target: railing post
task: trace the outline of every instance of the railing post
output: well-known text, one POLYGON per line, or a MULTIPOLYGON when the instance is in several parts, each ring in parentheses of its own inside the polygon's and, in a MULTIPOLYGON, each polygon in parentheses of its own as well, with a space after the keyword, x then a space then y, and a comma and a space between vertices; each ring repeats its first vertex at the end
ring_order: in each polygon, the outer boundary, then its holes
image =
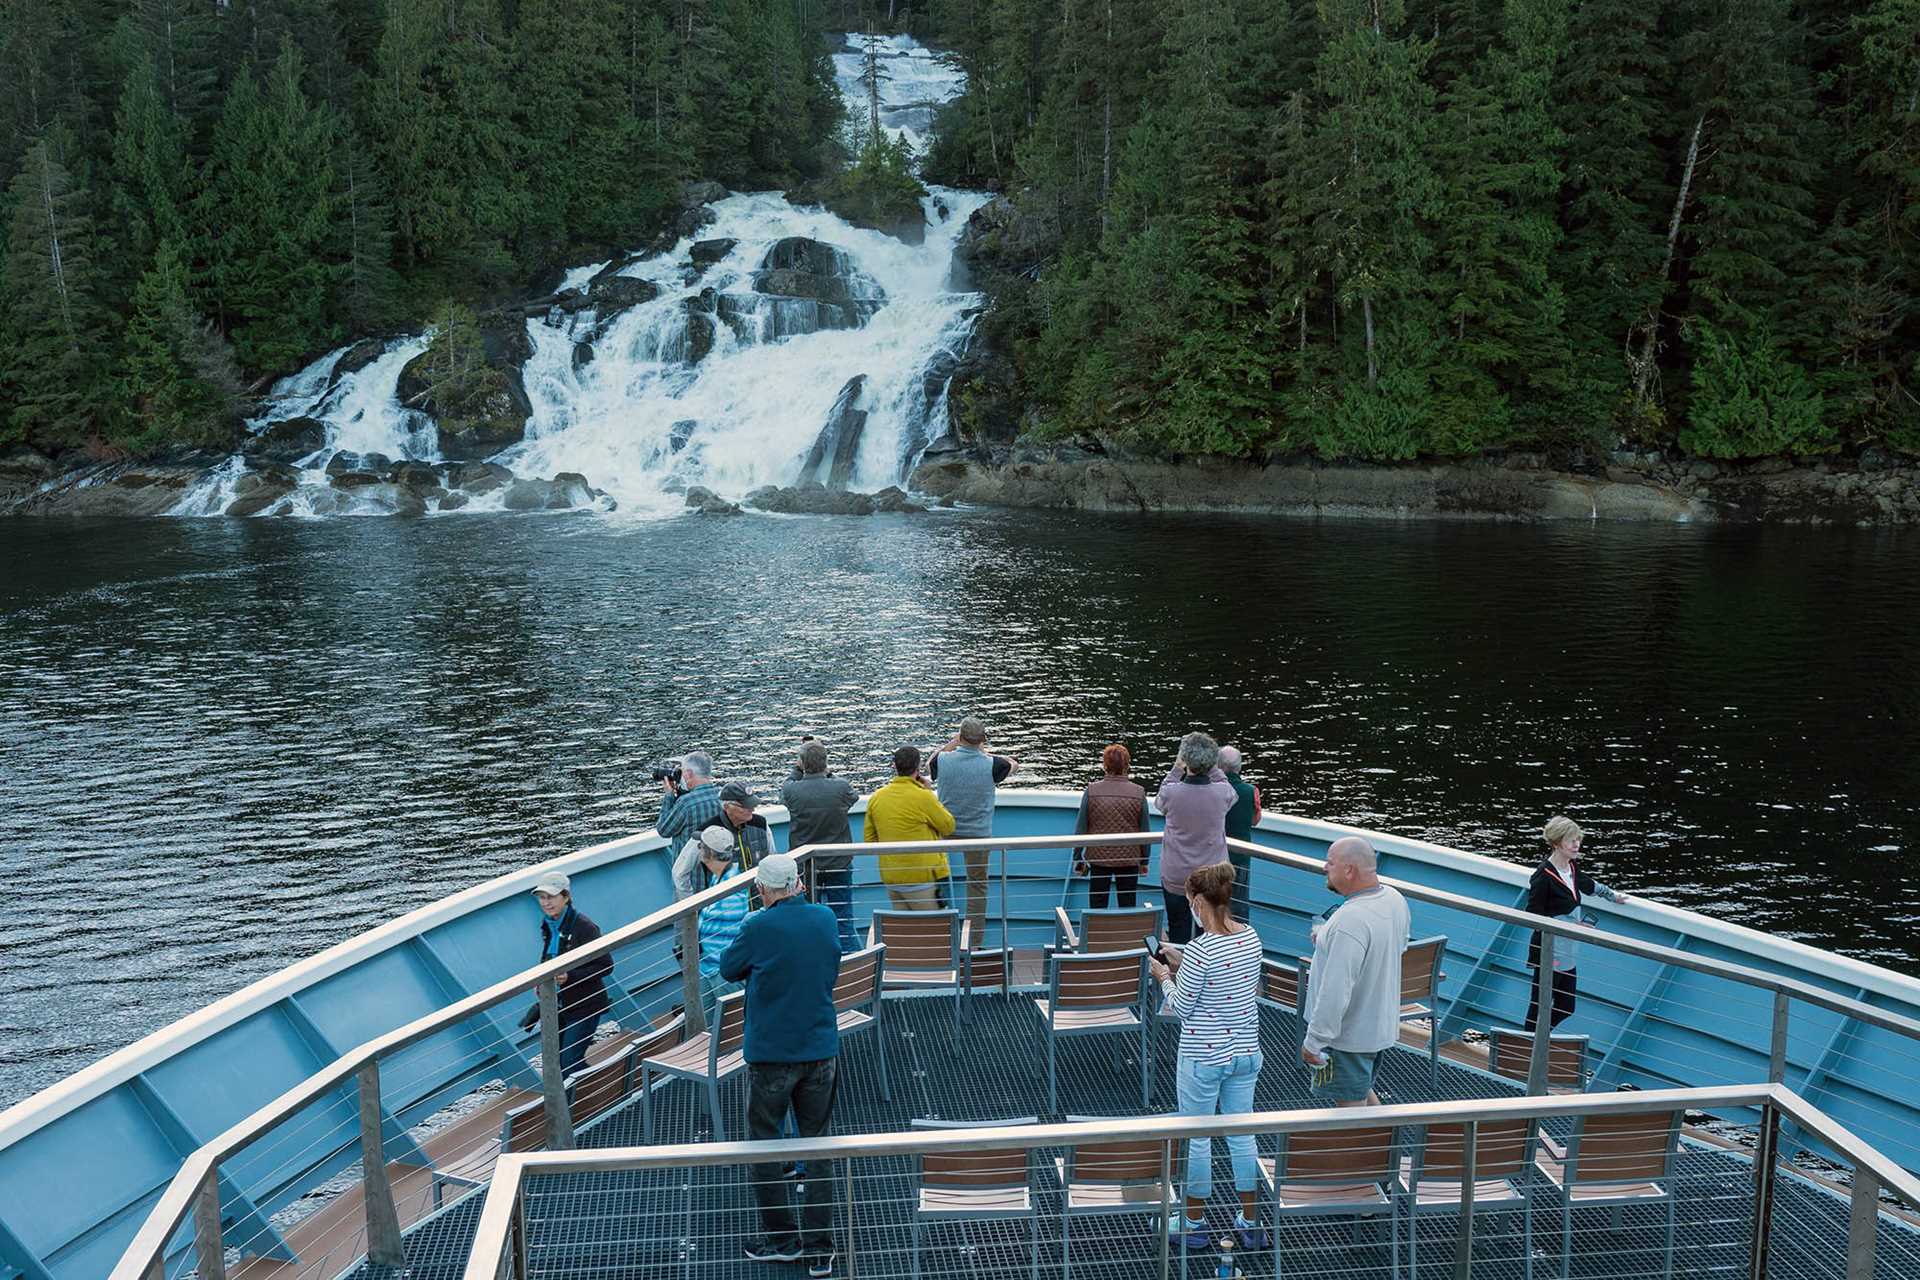
POLYGON ((844 1234, 846 1249, 848 1280, 857 1280, 859 1249, 856 1234, 855 1199, 853 1189, 853 1159, 842 1160, 842 1175, 845 1219, 844 1234))
POLYGON ((193 1213, 199 1280, 227 1280, 219 1187, 218 1166, 210 1170, 195 1196, 193 1213))
POLYGON ((575 1147, 560 1058, 561 1048, 557 982, 550 978, 540 982, 537 988, 542 1060, 542 1084, 548 1130, 548 1148, 558 1150, 569 1150, 575 1147))
POLYGON ((367 1234, 367 1257, 370 1262, 394 1268, 403 1268, 406 1262, 395 1202, 385 1160, 378 1060, 369 1059, 358 1070, 358 1102, 363 1171, 364 1212, 367 1234))
MULTIPOLYGON (((1464 1127, 1464 1177, 1461 1186, 1459 1208, 1461 1219, 1457 1243, 1454 1271, 1455 1280, 1471 1280, 1471 1265, 1474 1229, 1474 1196, 1476 1188, 1478 1121, 1468 1121, 1464 1127)), ((1410 1222, 1409 1230, 1417 1230, 1418 1223, 1416 1218, 1410 1222)))
POLYGON ((1788 1036, 1790 1013, 1790 998, 1784 990, 1775 990, 1773 1004, 1769 1074, 1768 1078, 1771 1083, 1783 1083, 1787 1065, 1788 1036))
POLYGON ((1012 981, 1012 960, 1008 910, 1009 866, 1012 850, 1004 848, 1000 852, 1000 913, 1001 932, 999 944, 1005 954, 1003 974, 1003 994, 1011 995, 1012 981))
POLYGON ((1750 1280, 1767 1280, 1770 1229, 1776 1178, 1775 1167, 1778 1158, 1779 1112, 1771 1101, 1762 1107, 1754 1162, 1753 1234, 1750 1251, 1750 1280))
POLYGON ((1847 1280, 1874 1280, 1880 1182, 1870 1171, 1855 1165, 1851 1193, 1846 1270, 1847 1280))
POLYGON ((1554 944, 1557 937, 1552 933, 1540 931, 1539 965, 1536 977, 1534 1041, 1529 1066, 1527 1092, 1531 1095, 1545 1095, 1547 1091, 1552 1025, 1554 944))
POLYGON ((701 998, 700 956, 696 913, 687 913, 676 922, 676 931, 682 964, 683 1010, 686 1021, 686 1034, 690 1036, 701 1034, 707 1030, 704 1007, 701 998))
MULTIPOLYGON (((1162 1142, 1162 1158, 1160 1176, 1160 1187, 1162 1203, 1161 1228, 1159 1232, 1159 1280, 1168 1280, 1170 1269, 1171 1241, 1174 1231, 1172 1214, 1176 1208, 1184 1215, 1184 1206, 1177 1206, 1172 1197, 1171 1174, 1172 1138, 1162 1142)), ((1277 1256, 1279 1245, 1276 1221, 1274 1241, 1277 1256)), ((1061 1226, 1064 1233, 1069 1228, 1064 1221, 1061 1226)))

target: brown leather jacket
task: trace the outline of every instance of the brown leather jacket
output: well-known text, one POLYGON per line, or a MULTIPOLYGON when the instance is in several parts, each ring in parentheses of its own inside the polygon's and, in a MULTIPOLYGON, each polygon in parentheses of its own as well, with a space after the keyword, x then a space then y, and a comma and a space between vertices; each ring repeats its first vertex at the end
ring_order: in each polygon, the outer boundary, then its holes
MULTIPOLYGON (((1074 834, 1109 834, 1147 830, 1146 794, 1143 788, 1124 776, 1108 775, 1088 785, 1084 791, 1074 834)), ((1075 848, 1075 860, 1095 865, 1129 870, 1146 867, 1147 847, 1139 845, 1110 845, 1075 848)))

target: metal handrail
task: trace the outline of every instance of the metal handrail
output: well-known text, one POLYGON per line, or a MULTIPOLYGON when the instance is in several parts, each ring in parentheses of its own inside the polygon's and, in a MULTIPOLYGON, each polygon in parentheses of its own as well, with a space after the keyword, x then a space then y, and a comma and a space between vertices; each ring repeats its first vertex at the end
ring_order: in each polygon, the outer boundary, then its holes
MULTIPOLYGON (((603 936, 596 942, 526 970, 451 1005, 359 1045, 187 1155, 111 1273, 110 1280, 149 1280, 160 1268, 166 1245, 192 1210, 196 1196, 221 1163, 289 1115, 356 1077, 364 1066, 506 1000, 535 989, 584 961, 598 958, 696 915, 701 908, 738 890, 750 876, 743 872, 603 936)), ((1609 934, 1384 876, 1381 880, 1412 899, 1698 971, 1800 999, 1920 1041, 1920 1021, 1787 978, 1658 945, 1609 934)), ((1103 835, 1079 834, 895 842, 806 845, 790 852, 803 865, 818 855, 1049 849, 1162 843, 1162 831, 1103 835)), ((1325 861, 1231 838, 1227 847, 1275 865, 1320 874, 1325 861)))
MULTIPOLYGON (((455 1003, 360 1044, 187 1155, 109 1275, 109 1280, 147 1280, 160 1270, 167 1243, 188 1216, 201 1189, 220 1164, 293 1113, 353 1080, 364 1066, 502 1002, 535 989, 585 961, 598 958, 696 915, 703 907, 740 889, 752 877, 742 872, 605 935, 597 941, 523 971, 455 1003)), ((1060 837, 1044 836, 803 847, 791 852, 802 864, 820 852, 839 852, 849 849, 872 853, 1063 847, 1060 837)), ((1161 832, 1071 837, 1075 846, 1130 845, 1161 842, 1161 832)))
MULTIPOLYGON (((1498 905, 1385 876, 1379 878, 1407 898, 1639 957, 1716 976, 1796 998, 1920 1041, 1920 1020, 1883 1009, 1790 978, 1640 940, 1597 932, 1585 926, 1498 905)), ((1274 864, 1317 874, 1323 873, 1326 861, 1231 838, 1226 841, 1231 850, 1247 853, 1274 864)))
MULTIPOLYGON (((1781 1084, 1543 1097, 1539 1096, 1238 1114, 1231 1116, 1148 1116, 1034 1125, 1003 1125, 787 1139, 503 1155, 498 1162, 470 1248, 464 1280, 497 1280, 525 1181, 531 1177, 655 1168, 884 1157, 923 1154, 952 1148, 968 1151, 1065 1147, 1089 1143, 1159 1138, 1169 1141, 1237 1135, 1282 1135, 1354 1129, 1698 1110, 1713 1108, 1772 1108, 1818 1134, 1860 1170, 1901 1198, 1920 1204, 1920 1181, 1781 1084)), ((1862 1213, 1859 1185, 1855 1186, 1855 1215, 1862 1213)), ((1756 1172, 1771 1177, 1771 1167, 1756 1172)))

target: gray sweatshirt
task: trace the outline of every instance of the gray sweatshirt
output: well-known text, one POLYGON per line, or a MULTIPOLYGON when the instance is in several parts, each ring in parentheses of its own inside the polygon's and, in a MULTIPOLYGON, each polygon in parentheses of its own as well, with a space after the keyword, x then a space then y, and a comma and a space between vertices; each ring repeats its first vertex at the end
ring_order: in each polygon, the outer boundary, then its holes
POLYGON ((1349 897, 1318 931, 1309 974, 1307 1049, 1319 1056, 1328 1047, 1355 1053, 1376 1053, 1398 1042, 1402 957, 1410 937, 1410 912, 1403 895, 1389 886, 1380 886, 1349 897))

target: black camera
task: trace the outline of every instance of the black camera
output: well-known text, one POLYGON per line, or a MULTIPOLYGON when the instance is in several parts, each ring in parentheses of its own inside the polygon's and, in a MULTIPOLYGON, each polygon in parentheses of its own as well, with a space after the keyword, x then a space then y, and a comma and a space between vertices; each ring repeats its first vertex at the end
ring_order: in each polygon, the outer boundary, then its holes
POLYGON ((682 762, 676 758, 653 766, 650 771, 652 780, 656 782, 669 782, 677 788, 682 783, 682 762))

